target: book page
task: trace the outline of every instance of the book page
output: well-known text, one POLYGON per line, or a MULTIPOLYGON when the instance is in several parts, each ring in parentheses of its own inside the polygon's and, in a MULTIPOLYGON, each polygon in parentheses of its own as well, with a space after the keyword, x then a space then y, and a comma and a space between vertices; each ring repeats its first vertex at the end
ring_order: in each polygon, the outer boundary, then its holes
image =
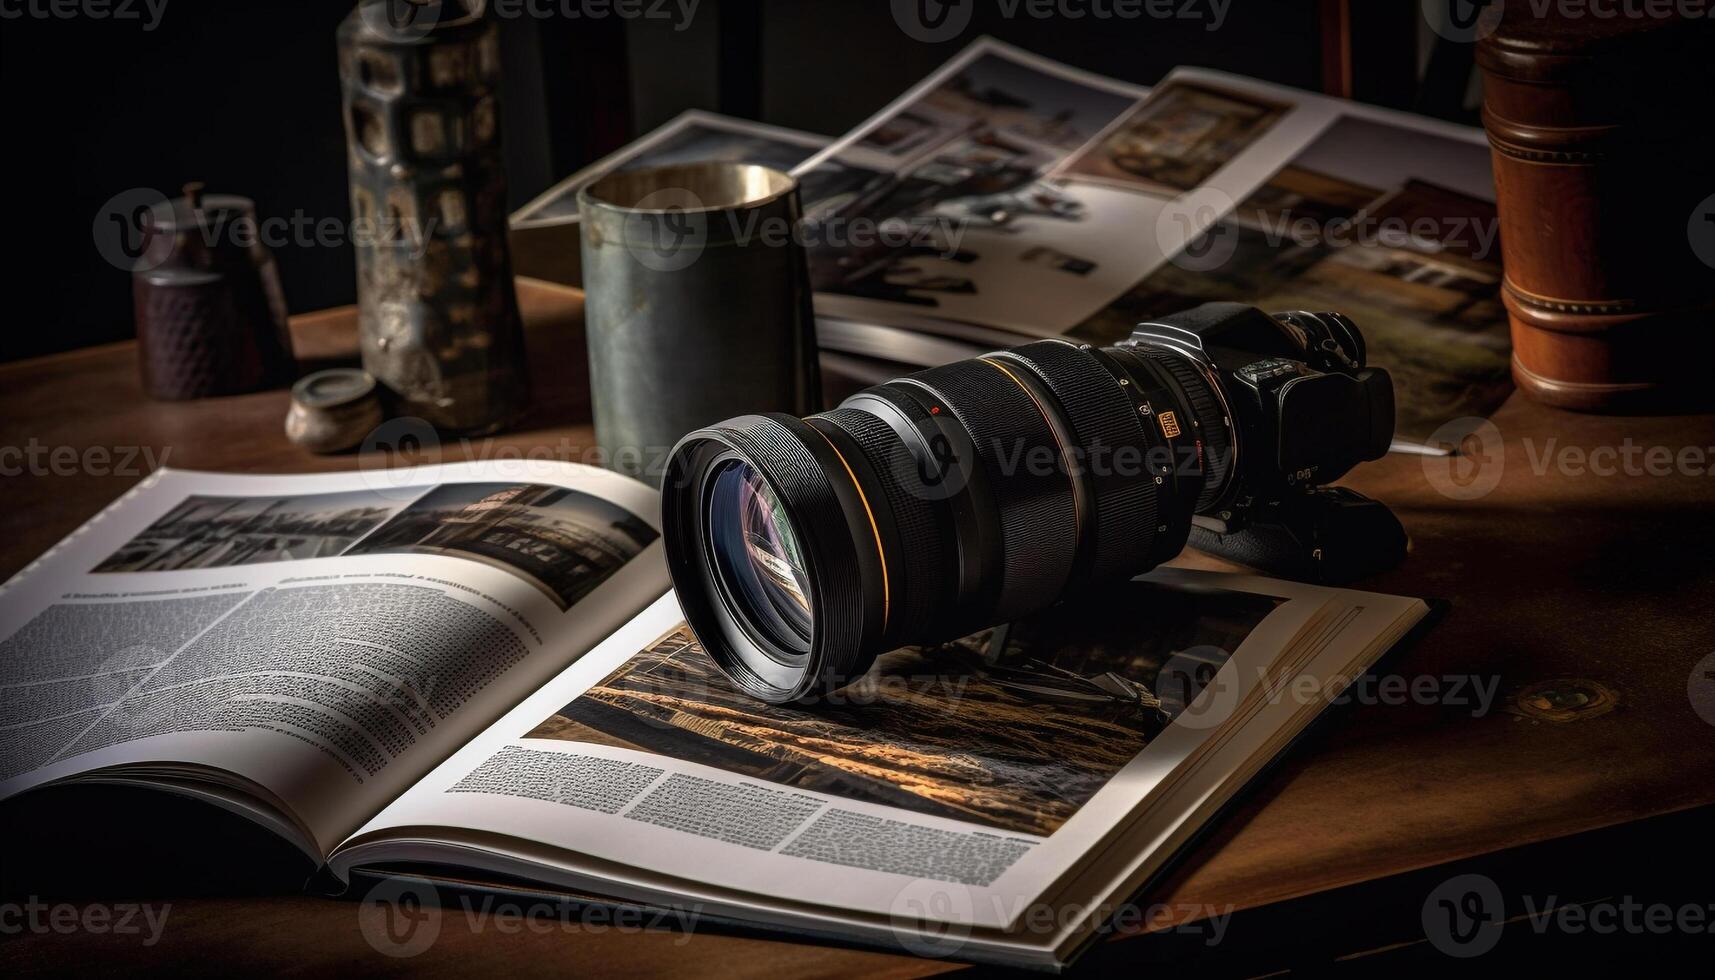
POLYGON ((1223 724, 1282 664, 1296 668, 1326 655, 1347 663, 1395 622, 1408 601, 1377 596, 1368 608, 1335 597, 1366 595, 1261 579, 1168 569, 1142 577, 1095 606, 1067 605, 1033 620, 932 649, 907 648, 885 655, 863 681, 809 705, 769 706, 734 692, 697 647, 672 596, 665 597, 389 806, 332 858, 334 870, 404 856, 481 866, 661 901, 690 896, 754 914, 885 921, 925 890, 952 899, 940 912, 971 928, 1004 930, 1166 790, 1180 786, 1183 766, 1210 745, 1228 743, 1223 724))
POLYGON ((76 774, 150 767, 182 779, 195 772, 283 810, 301 829, 300 845, 321 854, 476 733, 667 589, 654 490, 614 474, 571 463, 501 462, 313 476, 247 476, 161 471, 10 582, 0 598, 0 798, 76 774))

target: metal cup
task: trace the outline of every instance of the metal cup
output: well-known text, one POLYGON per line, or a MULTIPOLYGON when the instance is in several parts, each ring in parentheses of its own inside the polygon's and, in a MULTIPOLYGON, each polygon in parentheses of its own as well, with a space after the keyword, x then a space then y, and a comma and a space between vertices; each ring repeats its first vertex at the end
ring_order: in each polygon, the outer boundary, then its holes
POLYGON ((784 173, 756 165, 710 162, 613 173, 581 189, 582 260, 596 436, 610 468, 653 482, 659 481, 668 452, 680 437, 694 429, 737 415, 762 412, 813 413, 822 407, 807 260, 799 230, 801 214, 797 182, 784 173))

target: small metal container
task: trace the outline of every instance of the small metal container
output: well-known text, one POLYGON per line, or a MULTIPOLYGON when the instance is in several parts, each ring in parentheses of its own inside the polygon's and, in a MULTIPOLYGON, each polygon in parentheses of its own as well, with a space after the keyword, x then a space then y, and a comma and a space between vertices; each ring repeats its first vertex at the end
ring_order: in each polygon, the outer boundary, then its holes
POLYGON ((357 447, 383 422, 383 413, 375 379, 365 371, 349 368, 336 368, 313 373, 299 380, 292 388, 292 401, 285 423, 286 434, 292 442, 315 453, 334 453, 357 447))
POLYGON ((252 392, 287 385, 296 373, 282 288, 274 258, 261 241, 255 204, 247 198, 229 195, 204 195, 201 183, 186 184, 184 196, 153 207, 142 222, 144 249, 133 273, 134 304, 143 388, 153 399, 181 400, 252 392))
POLYGON ((583 278, 596 436, 610 468, 657 483, 672 446, 688 431, 737 415, 756 412, 812 413, 822 408, 813 312, 797 182, 784 173, 754 164, 703 163, 612 173, 580 191, 583 278))

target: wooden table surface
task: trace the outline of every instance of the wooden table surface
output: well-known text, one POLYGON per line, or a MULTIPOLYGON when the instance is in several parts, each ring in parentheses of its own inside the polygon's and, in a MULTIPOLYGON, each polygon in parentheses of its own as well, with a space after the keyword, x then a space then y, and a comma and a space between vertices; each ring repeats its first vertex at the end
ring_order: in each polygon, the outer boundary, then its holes
MULTIPOLYGON (((1267 775, 1145 900, 1176 905, 1247 909, 1715 803, 1715 720, 1700 717, 1690 694, 1715 651, 1715 520, 1715 416, 1612 418, 1557 413, 1516 396, 1492 418, 1505 448, 1485 457, 1477 476, 1499 476, 1493 491, 1467 500, 1446 494, 1451 462, 1398 454, 1360 468, 1348 482, 1394 507, 1413 539, 1405 565, 1363 584, 1377 591, 1449 599, 1452 610, 1421 642, 1383 663, 1383 673, 1413 679, 1471 678, 1497 684, 1501 703, 1481 718, 1465 703, 1343 705, 1267 775), (1567 678, 1595 682, 1616 694, 1616 709, 1563 723, 1532 716, 1515 702, 1534 685, 1567 678), (1651 447, 1661 447, 1699 472, 1651 475, 1651 447)), ((286 893, 176 900, 162 940, 147 949, 123 937, 31 935, 9 939, 1 955, 18 969, 276 968, 326 974, 353 968, 476 975, 555 963, 635 975, 686 966, 726 976, 856 973, 912 977, 948 969, 947 963, 708 931, 564 934, 446 927, 432 949, 408 961, 384 958, 364 942, 351 904, 286 893)), ((383 457, 313 457, 283 437, 284 391, 192 403, 151 403, 140 395, 131 343, 0 366, 0 464, 7 506, 0 510, 0 577, 8 577, 146 474, 145 460, 183 468, 276 472, 348 469, 383 457)), ((536 408, 520 428, 489 440, 439 446, 442 460, 521 451, 574 459, 592 444, 577 292, 523 280, 520 291, 533 361, 536 408)), ((353 357, 355 314, 337 310, 294 319, 294 335, 306 367, 353 357)), ((1209 558, 1188 554, 1185 564, 1222 568, 1209 558)))

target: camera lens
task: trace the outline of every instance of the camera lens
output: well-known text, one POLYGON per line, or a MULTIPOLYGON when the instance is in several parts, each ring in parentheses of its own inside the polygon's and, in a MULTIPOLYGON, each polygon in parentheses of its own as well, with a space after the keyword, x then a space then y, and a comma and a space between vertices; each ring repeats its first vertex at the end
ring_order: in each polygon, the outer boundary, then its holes
POLYGON ((828 684, 863 673, 887 627, 893 590, 882 537, 897 526, 886 512, 871 507, 868 490, 855 475, 852 462, 806 420, 776 415, 740 417, 685 438, 670 456, 662 512, 675 540, 667 555, 681 608, 713 661, 741 689, 770 702, 801 700, 828 684))
POLYGON ((713 660, 740 687, 768 701, 804 700, 830 692, 867 670, 877 653, 905 643, 941 641, 1045 607, 1078 586, 1137 574, 1181 550, 1194 507, 1219 469, 1202 449, 1232 444, 1230 427, 1200 374, 1163 357, 1044 341, 928 370, 863 391, 832 411, 802 420, 780 415, 740 417, 692 434, 675 447, 666 475, 663 502, 670 570, 687 618, 713 660))
POLYGON ((735 611, 772 641, 770 649, 791 652, 787 657, 772 656, 786 667, 801 667, 808 653, 813 615, 810 608, 808 575, 798 539, 775 492, 752 466, 735 459, 723 463, 711 486, 708 504, 708 547, 718 573, 724 599, 735 607, 735 611))
MULTIPOLYGON (((1245 384, 1203 350, 1201 336, 1240 338, 1234 357, 1264 381, 1311 370, 1290 357, 1328 337, 1237 304, 1211 304, 1139 329, 1132 343, 1101 349, 1051 339, 937 367, 861 391, 834 410, 802 420, 783 415, 742 416, 690 434, 674 448, 663 486, 663 519, 670 572, 687 619, 710 657, 741 689, 770 702, 806 700, 834 690, 867 670, 877 654, 900 646, 954 639, 986 626, 1037 611, 1084 587, 1134 576, 1176 555, 1187 542, 1194 513, 1221 514, 1288 480, 1270 477, 1278 459, 1257 409, 1236 421, 1232 400, 1245 384)), ((1370 431, 1369 414, 1321 418, 1323 442, 1339 445, 1343 429, 1370 431)))

